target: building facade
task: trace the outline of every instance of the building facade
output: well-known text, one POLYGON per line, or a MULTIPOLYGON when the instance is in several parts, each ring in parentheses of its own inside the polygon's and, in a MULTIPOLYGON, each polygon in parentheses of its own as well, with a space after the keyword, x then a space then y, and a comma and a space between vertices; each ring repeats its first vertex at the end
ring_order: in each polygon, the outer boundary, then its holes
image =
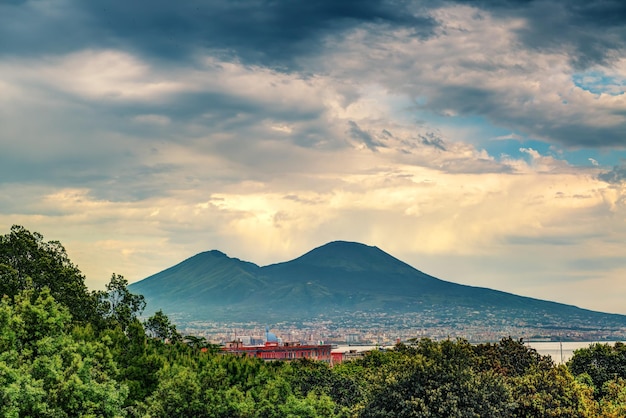
POLYGON ((242 342, 238 341, 225 344, 227 345, 221 349, 228 353, 260 358, 267 361, 275 361, 280 360, 285 361, 304 358, 323 362, 332 363, 331 348, 331 344, 309 345, 303 345, 299 343, 293 343, 287 342, 282 344, 275 341, 269 341, 261 346, 245 346, 242 342))

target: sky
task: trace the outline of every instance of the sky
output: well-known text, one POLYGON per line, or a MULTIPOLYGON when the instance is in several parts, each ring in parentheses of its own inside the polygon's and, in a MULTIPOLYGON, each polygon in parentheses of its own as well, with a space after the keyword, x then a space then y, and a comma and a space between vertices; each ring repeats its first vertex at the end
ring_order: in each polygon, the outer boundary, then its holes
POLYGON ((626 3, 620 0, 423 0, 236 0, 89 0, 4 0, 0 2, 0 233, 6 234, 14 223, 62 243, 92 289, 102 288, 114 272, 134 283, 202 251, 218 249, 233 257, 263 265, 289 260, 333 240, 355 241, 376 246, 424 272, 446 280, 576 305, 584 308, 626 314, 626 74, 626 3))

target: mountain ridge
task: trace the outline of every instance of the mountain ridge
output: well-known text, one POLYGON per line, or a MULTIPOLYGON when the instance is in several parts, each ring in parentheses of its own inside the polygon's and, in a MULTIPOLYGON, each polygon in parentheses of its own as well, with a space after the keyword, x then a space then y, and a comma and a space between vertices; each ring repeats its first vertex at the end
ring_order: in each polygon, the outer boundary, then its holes
POLYGON ((201 252, 169 268, 130 285, 130 290, 146 297, 149 312, 162 309, 166 312, 196 320, 249 321, 258 319, 304 321, 331 314, 338 320, 349 317, 356 312, 399 315, 414 314, 428 323, 442 321, 466 321, 467 312, 481 312, 487 316, 522 324, 527 323, 533 326, 550 326, 559 322, 561 317, 571 318, 573 324, 596 324, 617 329, 626 326, 626 316, 594 311, 556 302, 521 296, 497 290, 454 283, 431 276, 396 258, 377 247, 349 241, 332 241, 289 261, 262 266, 231 257, 218 250, 201 252))

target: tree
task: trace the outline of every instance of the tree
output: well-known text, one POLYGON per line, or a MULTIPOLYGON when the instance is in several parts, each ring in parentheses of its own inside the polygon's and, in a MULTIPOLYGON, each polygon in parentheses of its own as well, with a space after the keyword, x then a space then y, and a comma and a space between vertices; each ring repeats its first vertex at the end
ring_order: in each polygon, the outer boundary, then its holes
POLYGON ((209 345, 205 337, 200 337, 192 335, 186 335, 184 338, 184 342, 190 347, 197 350, 205 348, 207 348, 209 345))
POLYGON ((97 304, 99 314, 109 326, 119 326, 124 332, 134 319, 144 311, 146 303, 143 295, 136 295, 131 293, 128 289, 128 282, 123 276, 113 273, 111 278, 104 291, 96 292, 97 304))
POLYGON ((590 389, 576 380, 565 366, 559 365, 548 370, 536 368, 522 376, 517 376, 511 379, 510 384, 515 402, 515 410, 513 416, 523 418, 546 417, 579 418, 594 418, 598 416, 593 405, 590 389))
POLYGON ((311 391, 304 399, 298 398, 294 395, 290 395, 284 404, 279 407, 282 416, 286 418, 328 418, 337 416, 335 412, 335 405, 329 396, 325 395, 318 395, 311 391))
MULTIPOLYGON (((76 339, 69 331, 71 319, 68 309, 54 300, 48 289, 44 288, 35 298, 32 289, 18 293, 12 302, 7 296, 0 303, 0 416, 13 417, 29 416, 46 417, 73 417, 84 416, 117 417, 123 415, 122 406, 128 389, 114 380, 117 368, 108 347, 102 342, 76 339)), ((89 331, 83 330, 77 334, 88 335, 89 331)))
POLYGON ((522 339, 516 340, 508 337, 495 344, 480 344, 472 347, 477 357, 477 367, 482 370, 492 370, 508 377, 521 376, 536 368, 543 370, 549 370, 555 365, 550 356, 542 356, 536 350, 525 345, 522 339))
POLYGON ((84 282, 84 277, 80 271, 69 259, 65 249, 58 241, 45 241, 40 233, 32 233, 21 226, 14 225, 9 233, 0 237, 0 295, 6 295, 10 298, 14 298, 20 291, 27 289, 34 289, 34 298, 44 288, 48 288, 55 300, 69 308, 75 321, 86 322, 92 320, 95 314, 95 305, 93 296, 88 290, 84 282))
POLYGON ((291 374, 290 378, 291 384, 296 392, 305 396, 311 393, 322 393, 330 396, 337 405, 348 407, 362 399, 363 395, 362 386, 351 376, 347 375, 346 371, 346 365, 342 368, 338 366, 331 368, 327 363, 312 360, 307 358, 303 358, 290 363, 291 369, 291 374))
POLYGON ((32 288, 32 280, 28 277, 20 276, 19 272, 11 266, 4 264, 0 264, 0 297, 4 295, 12 299, 22 290, 28 288, 32 288))
POLYGON ((600 399, 599 404, 601 411, 601 417, 622 417, 626 416, 626 381, 621 378, 616 378, 618 379, 608 381, 604 384, 603 389, 604 396, 600 399))
POLYGON ((146 399, 146 416, 163 417, 208 417, 207 410, 207 406, 202 398, 202 388, 195 372, 186 367, 178 365, 164 367, 159 374, 159 383, 153 394, 146 399))
POLYGON ((168 317, 164 314, 162 310, 159 310, 145 322, 145 328, 152 337, 165 341, 165 340, 174 341, 182 341, 182 336, 177 331, 175 325, 171 323, 168 317))
POLYGON ((501 417, 511 416, 511 395, 502 376, 490 372, 478 373, 472 367, 475 360, 471 347, 466 341, 444 341, 439 343, 425 339, 408 346, 397 346, 396 351, 384 353, 373 352, 367 355, 361 362, 365 364, 370 388, 363 408, 359 416, 364 418, 371 417, 501 417))
POLYGON ((573 356, 567 364, 572 373, 576 376, 586 373, 591 379, 597 395, 601 397, 605 395, 605 383, 618 378, 626 379, 626 345, 620 342, 618 342, 613 345, 597 343, 593 344, 586 348, 575 350, 573 356))

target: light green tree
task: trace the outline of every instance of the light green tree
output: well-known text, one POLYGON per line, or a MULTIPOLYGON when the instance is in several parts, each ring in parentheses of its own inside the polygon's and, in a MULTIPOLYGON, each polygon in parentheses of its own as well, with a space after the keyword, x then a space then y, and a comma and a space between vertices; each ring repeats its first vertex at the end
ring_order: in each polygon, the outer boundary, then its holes
POLYGON ((113 377, 116 373, 116 365, 108 348, 103 342, 76 340, 70 331, 71 317, 67 308, 54 300, 48 289, 43 288, 35 298, 32 290, 22 291, 15 296, 13 302, 7 296, 0 303, 0 417, 76 417, 81 416, 116 417, 123 416, 122 406, 127 393, 127 388, 117 383, 113 377))

